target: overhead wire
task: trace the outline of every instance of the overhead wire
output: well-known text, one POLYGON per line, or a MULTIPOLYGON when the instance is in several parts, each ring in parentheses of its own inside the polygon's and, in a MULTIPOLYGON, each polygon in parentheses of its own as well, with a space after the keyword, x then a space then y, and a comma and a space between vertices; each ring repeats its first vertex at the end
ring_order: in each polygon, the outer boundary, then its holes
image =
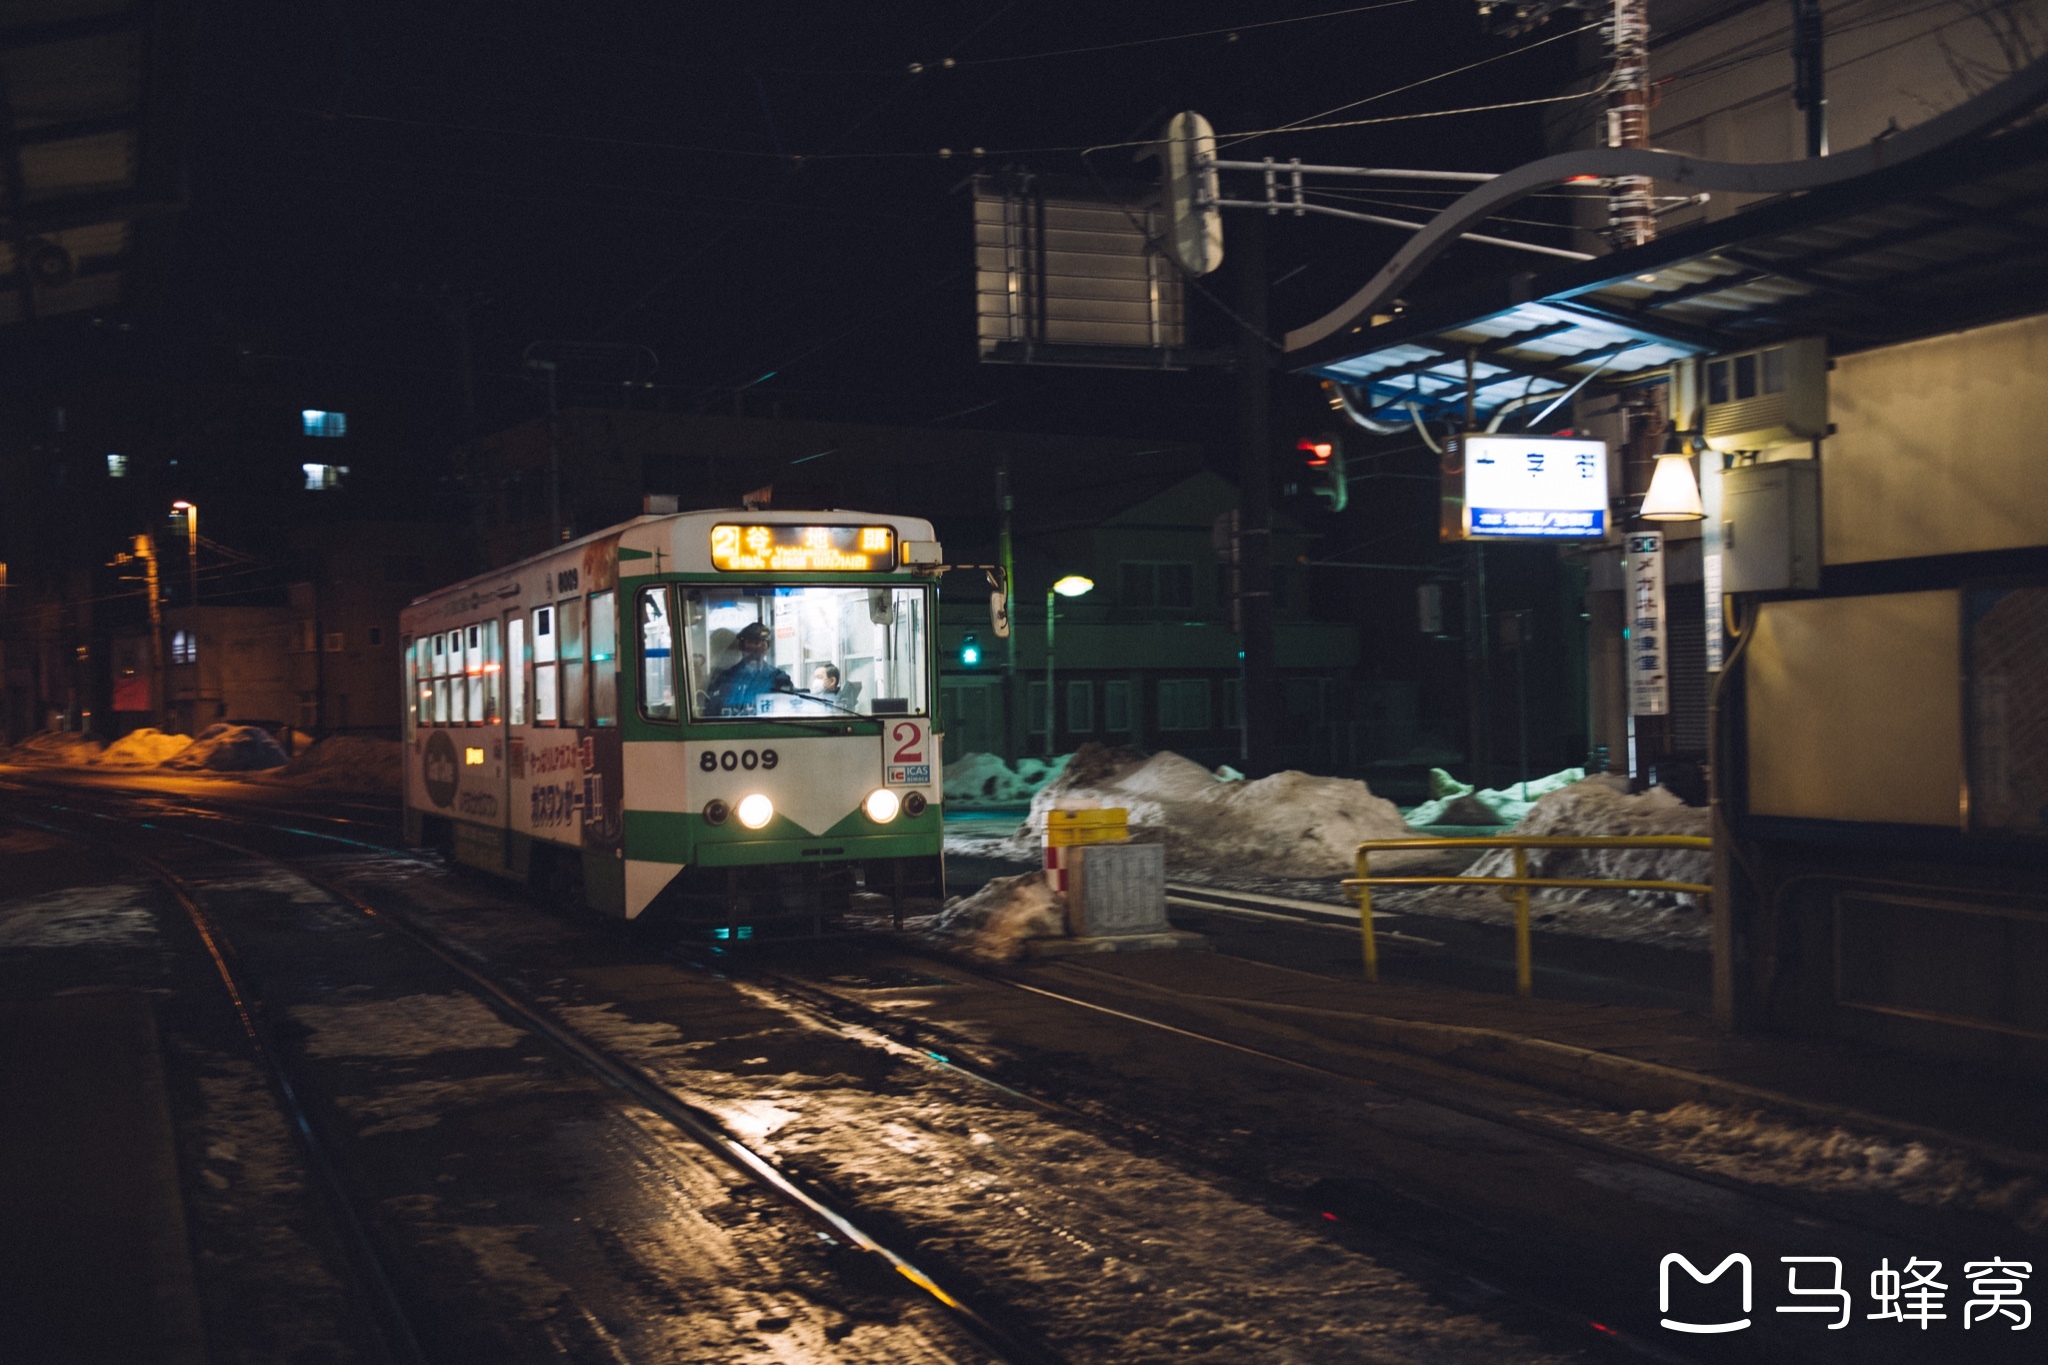
MULTIPOLYGON (((1233 140, 1227 145, 1219 137, 1219 148, 1273 133, 1287 131, 1307 131, 1311 128, 1357 126, 1353 124, 1326 124, 1318 122, 1331 115, 1409 91, 1525 53, 1597 28, 1599 24, 1589 23, 1515 48, 1372 95, 1336 106, 1276 128, 1250 133, 1226 135, 1233 140)), ((1553 102, 1542 100, 1510 103, 1494 107, 1518 107, 1526 103, 1553 102)))
POLYGON ((914 73, 935 70, 1003 64, 1127 49, 1290 25, 1409 5, 1420 0, 1381 0, 1375 3, 1322 12, 1317 14, 1262 21, 1164 36, 1026 54, 974 59, 946 59, 936 62, 911 63, 908 69, 914 73))

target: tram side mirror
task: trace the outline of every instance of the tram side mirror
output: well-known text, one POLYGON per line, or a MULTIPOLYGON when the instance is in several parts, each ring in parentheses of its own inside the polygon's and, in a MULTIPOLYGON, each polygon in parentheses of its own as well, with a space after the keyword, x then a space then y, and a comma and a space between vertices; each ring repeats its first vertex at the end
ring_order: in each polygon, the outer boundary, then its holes
POLYGON ((990 593, 990 616, 992 632, 997 639, 1007 639, 1010 635, 1010 622, 1007 607, 1006 594, 999 589, 990 593))
POLYGON ((876 587, 868 589, 868 604, 870 620, 873 624, 886 626, 895 624, 896 612, 893 591, 887 587, 876 587))

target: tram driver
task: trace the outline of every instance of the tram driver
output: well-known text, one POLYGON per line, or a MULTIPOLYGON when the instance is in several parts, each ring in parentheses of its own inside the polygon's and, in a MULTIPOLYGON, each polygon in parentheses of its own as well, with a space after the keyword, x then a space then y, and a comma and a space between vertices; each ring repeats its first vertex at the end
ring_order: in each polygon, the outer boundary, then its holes
POLYGON ((789 693, 795 690, 787 673, 773 664, 767 657, 771 638, 769 628, 759 621, 744 626, 734 639, 739 659, 714 676, 707 691, 710 704, 724 714, 750 714, 757 710, 757 698, 770 693, 789 693))

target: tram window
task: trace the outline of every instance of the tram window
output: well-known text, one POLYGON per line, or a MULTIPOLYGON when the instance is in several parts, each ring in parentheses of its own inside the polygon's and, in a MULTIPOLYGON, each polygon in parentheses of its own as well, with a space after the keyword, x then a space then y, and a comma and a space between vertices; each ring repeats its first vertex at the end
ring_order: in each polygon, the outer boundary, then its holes
POLYGON ((506 623, 507 639, 505 670, 509 696, 509 720, 512 725, 526 725, 527 663, 525 644, 525 620, 522 614, 516 612, 508 615, 506 623))
POLYGON ((685 590, 678 604, 692 715, 709 720, 764 716, 825 720, 847 715, 921 715, 929 713, 930 642, 927 629, 929 593, 925 587, 875 587, 826 584, 772 586, 723 585, 685 590))
POLYGON ((486 682, 484 668, 485 661, 481 626, 474 624, 466 627, 465 636, 464 670, 467 681, 467 724, 484 724, 488 718, 485 706, 486 682))
POLYGON ((582 727, 588 721, 584 652, 584 602, 580 599, 569 599, 557 605, 558 643, 561 677, 561 717, 563 726, 582 727))
POLYGON ((483 646, 483 680, 484 686, 483 719, 486 724, 496 724, 502 717, 502 668, 499 644, 499 623, 493 619, 482 624, 483 646))
MULTIPOLYGON (((469 720, 470 679, 461 670, 461 654, 459 648, 450 648, 451 676, 445 681, 448 688, 449 702, 448 724, 458 726, 467 724, 469 720)), ((459 643, 459 631, 456 637, 459 643)))
POLYGON ((616 594, 610 591, 590 595, 588 602, 591 720, 596 726, 614 726, 618 723, 617 672, 618 633, 616 619, 616 594))
POLYGON ((533 724, 552 727, 558 723, 556 664, 537 664, 534 669, 533 724))
POLYGON ((533 613, 534 689, 534 724, 554 727, 559 722, 554 607, 539 607, 533 613))
POLYGON ((416 638, 412 648, 413 666, 412 674, 413 686, 412 708, 418 724, 432 725, 432 641, 430 635, 416 638))
POLYGON ((673 621, 671 617, 669 591, 664 587, 643 588, 639 595, 638 618, 640 625, 641 668, 640 675, 640 705, 643 716, 655 720, 673 720, 677 718, 675 689, 673 621))

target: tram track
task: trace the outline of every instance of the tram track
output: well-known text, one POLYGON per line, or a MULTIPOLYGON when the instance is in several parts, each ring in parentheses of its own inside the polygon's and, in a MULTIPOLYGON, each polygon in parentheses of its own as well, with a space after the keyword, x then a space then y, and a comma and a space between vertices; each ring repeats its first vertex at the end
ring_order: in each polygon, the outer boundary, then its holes
MULTIPOLYGON (((1654 1172, 1775 1208, 1792 1220, 1816 1227, 1851 1228, 1879 1239, 1917 1237, 1919 1244, 1959 1260, 1975 1251, 1964 1237, 1932 1238, 1908 1219, 1862 1216, 1844 1211, 1840 1203, 1686 1164, 1585 1133, 1510 1107, 1466 1101, 1435 1086, 1337 1070, 1177 1025, 943 958, 947 971, 1151 1029, 1371 1092, 1417 1101, 1619 1164, 1654 1172)), ((1015 1097, 1024 1104, 1077 1121, 1111 1128, 1124 1138, 1168 1147, 1180 1158, 1217 1168, 1213 1155, 1196 1143, 1175 1140, 1146 1116, 1099 1103, 1076 1107, 1057 1092, 1021 1079, 1005 1080, 960 1059, 976 1050, 973 1042, 946 1030, 876 1009, 825 982, 755 966, 746 979, 783 993, 793 1006, 874 1033, 975 1082, 1015 1097)), ((1590 1312, 1503 1276, 1497 1259, 1480 1263, 1445 1254, 1442 1242, 1425 1242, 1383 1227, 1359 1226, 1369 1243, 1398 1246, 1404 1255, 1446 1277, 1464 1276, 1487 1286, 1598 1355, 1682 1362, 1694 1357, 1596 1319, 1590 1312)), ((1380 1188, 1362 1203, 1341 1182, 1310 1191, 1309 1207, 1330 1223, 1371 1223, 1381 1201, 1414 1202, 1411 1197, 1380 1188)), ((1486 1238, 1514 1235, 1460 1210, 1423 1200, 1426 1213, 1464 1224, 1486 1238)), ((1288 1198, 1288 1191, 1267 1189, 1268 1197, 1288 1198)), ((1218 1169, 1225 1177, 1242 1178, 1242 1172, 1218 1169)))
MULTIPOLYGON (((1837 1226, 1850 1221, 1839 1207, 1675 1162, 1489 1105, 1456 1102, 1454 1097, 1336 1070, 1262 1049, 1250 1048, 1144 1015, 994 974, 968 973, 992 985, 1029 992, 1071 1008, 1109 1014, 1146 1029, 1168 1032, 1200 1044, 1229 1048, 1264 1061, 1439 1106, 1554 1143, 1775 1206, 1796 1220, 1824 1219, 1837 1226)), ((1001 1093, 1021 1106, 1098 1124, 1106 1119, 1099 1104, 1076 1109, 1059 1094, 972 1063, 973 1047, 929 1025, 879 1010, 823 981, 771 971, 756 964, 742 974, 749 983, 781 993, 791 1006, 816 1019, 821 1014, 870 1037, 854 1039, 869 1047, 882 1043, 922 1056, 927 1064, 1001 1093)), ((472 953, 439 940, 428 929, 404 924, 400 916, 371 905, 356 892, 295 862, 205 835, 172 831, 190 839, 275 865, 367 915, 419 937, 421 946, 498 999, 497 1009, 521 1015, 530 1008, 542 1023, 567 1032, 569 1040, 553 1039, 568 1052, 575 1052, 575 1032, 520 997, 514 989, 492 981, 472 953)), ((1595 1349, 1657 1359, 1687 1358, 1587 1319, 1586 1315, 1510 1286, 1508 1291, 1525 1308, 1559 1325, 1570 1324, 1595 1349)), ((615 1075, 591 1067, 607 1084, 627 1092, 659 1114, 662 1105, 682 1107, 692 1119, 710 1124, 710 1143, 693 1131, 692 1139, 707 1147, 725 1140, 745 1148, 709 1114, 679 1099, 629 1061, 614 1058, 615 1075), (647 1087, 651 1096, 643 1099, 637 1087, 647 1087)), ((385 845, 327 835, 224 812, 216 817, 270 832, 346 843, 388 854, 410 855, 385 845)), ((1423 1247, 1407 1248, 1447 1274, 1473 1273, 1423 1247)), ((1119 1123, 1114 1113, 1106 1115, 1110 1127, 1159 1139, 1155 1124, 1119 1123)), ((1051 1359, 1051 1355, 1001 1349, 979 1333, 969 1333, 1008 1359, 1051 1359)), ((801 1185, 794 1196, 780 1189, 777 1194, 833 1227, 829 1212, 805 1207, 801 1185)), ((727 1147, 720 1158, 755 1175, 751 1161, 727 1147)), ((1866 1224, 1863 1230, 1885 1237, 1898 1233, 1880 1222, 1866 1224)), ((1180 1156, 1207 1159, 1197 1149, 1183 1145, 1180 1156)), ((892 1263, 891 1271, 914 1285, 917 1279, 892 1263)), ((1361 1215, 1347 1210, 1345 1218, 1370 1222, 1370 1209, 1361 1215)), ((603 1062, 603 1046, 582 1040, 603 1062)), ((755 1153, 753 1157, 771 1171, 775 1165, 755 1153)), ((1381 1239, 1401 1240, 1400 1233, 1381 1233, 1381 1239)), ((948 971, 963 972, 958 963, 948 963, 948 971)), ((545 1026, 535 1030, 553 1038, 545 1026)))
MULTIPOLYGON (((208 835, 165 828, 164 833, 276 869, 316 889, 427 953, 496 1014, 541 1038, 593 1078, 643 1107, 673 1131, 796 1211, 824 1239, 877 1266, 850 1265, 845 1272, 862 1293, 892 1281, 935 1307, 987 1357, 1014 1365, 1063 1365, 1063 1358, 1005 1310, 945 1285, 945 1271, 929 1271, 868 1226, 865 1213, 778 1165, 728 1129, 716 1116, 678 1096, 652 1077, 492 976, 468 955, 389 907, 377 907, 343 884, 294 861, 208 835)), ((373 1215, 349 1191, 320 1124, 301 1097, 304 1089, 266 1024, 257 994, 236 968, 233 941, 206 909, 202 890, 157 857, 95 837, 91 831, 16 815, 23 824, 103 849, 141 869, 178 903, 204 944, 228 999, 329 1203, 330 1215, 377 1317, 377 1336, 386 1365, 425 1365, 427 1359, 397 1283, 370 1229, 373 1215)), ((205 814, 299 837, 332 837, 210 810, 205 814)), ((123 817, 104 811, 75 811, 96 820, 121 821, 123 817)))

